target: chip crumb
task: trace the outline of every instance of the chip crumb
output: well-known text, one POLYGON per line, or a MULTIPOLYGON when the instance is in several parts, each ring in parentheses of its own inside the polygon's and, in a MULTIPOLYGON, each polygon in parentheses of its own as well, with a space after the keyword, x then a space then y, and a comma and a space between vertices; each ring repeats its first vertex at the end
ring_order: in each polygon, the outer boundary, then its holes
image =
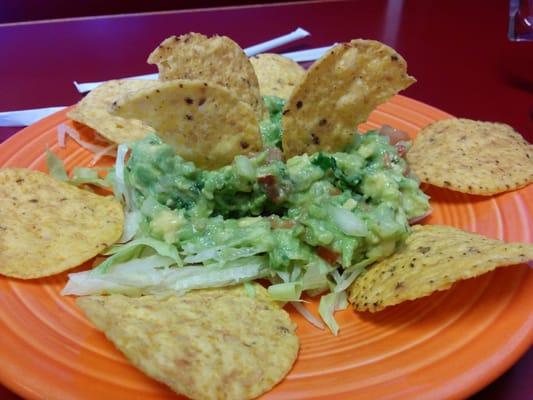
POLYGON ((434 292, 448 289, 454 282, 483 274, 499 267, 527 262, 533 258, 533 244, 519 243, 507 243, 444 225, 415 225, 403 248, 387 258, 373 265, 353 283, 349 290, 349 300, 356 310, 375 312, 390 306, 429 295, 434 292))
POLYGON ((249 399, 254 398, 269 390, 285 377, 290 370, 297 356, 299 344, 295 331, 296 327, 285 310, 270 298, 266 289, 254 282, 255 297, 249 297, 243 286, 192 291, 184 295, 129 297, 121 295, 79 297, 77 304, 92 321, 134 365, 151 377, 170 386, 174 391, 194 399, 249 399))
POLYGON ((500 123, 485 122, 466 119, 444 119, 428 125, 420 131, 406 157, 412 171, 425 183, 474 195, 492 195, 523 187, 533 182, 533 147, 518 133, 510 126, 500 123))

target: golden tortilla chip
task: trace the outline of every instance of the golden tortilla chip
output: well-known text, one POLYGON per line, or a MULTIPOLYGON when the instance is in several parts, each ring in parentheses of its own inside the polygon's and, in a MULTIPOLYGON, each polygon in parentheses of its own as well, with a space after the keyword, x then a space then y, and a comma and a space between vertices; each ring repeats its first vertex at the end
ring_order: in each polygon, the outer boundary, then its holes
POLYGON ((391 256, 373 265, 353 283, 349 290, 349 299, 356 310, 375 312, 392 305, 430 295, 431 293, 448 289, 454 282, 484 274, 498 267, 523 263, 533 259, 533 244, 517 243, 507 243, 447 226, 437 225, 415 225, 403 248, 391 256))
POLYGON ((294 88, 302 79, 305 74, 305 69, 294 61, 290 59, 277 54, 269 53, 263 53, 250 58, 250 60, 257 76, 259 84, 260 92, 262 96, 275 96, 287 100, 290 96, 294 88))
POLYGON ((359 39, 346 43, 337 45, 311 66, 303 79, 293 91, 284 109, 282 121, 283 133, 283 150, 286 158, 305 153, 309 154, 320 151, 332 152, 341 150, 352 141, 353 136, 357 131, 357 126, 366 120, 374 108, 416 81, 406 73, 407 65, 404 59, 391 48, 379 42, 359 39))
POLYGON ((225 36, 217 36, 209 37, 196 33, 189 33, 178 37, 172 36, 164 40, 150 55, 147 61, 151 64, 157 64, 160 79, 164 81, 179 79, 201 80, 222 86, 235 94, 237 98, 251 106, 259 119, 262 114, 262 100, 260 96, 258 81, 252 66, 246 55, 237 43, 225 36))
POLYGON ((123 213, 121 205, 111 196, 101 196, 82 190, 63 182, 58 181, 44 173, 24 169, 11 168, 0 170, 0 274, 23 279, 37 278, 52 275, 70 269, 92 258, 119 239, 122 233, 123 213))
POLYGON ((127 118, 138 119, 155 128, 162 140, 175 148, 177 154, 203 168, 214 169, 231 163, 236 155, 259 151, 262 146, 257 118, 250 107, 245 103, 240 101, 224 87, 200 81, 176 80, 169 82, 161 82, 155 87, 135 92, 116 101, 112 107, 112 114, 127 118))
POLYGON ((125 80, 112 80, 104 83, 93 90, 83 98, 67 116, 73 120, 88 126, 96 131, 102 136, 111 142, 118 144, 143 139, 148 133, 155 132, 152 128, 140 121, 131 119, 126 119, 116 116, 112 116, 109 112, 109 107, 118 97, 130 92, 151 87, 156 81, 123 79, 125 80))
POLYGON ((76 302, 89 318, 115 345, 137 367, 149 376, 168 385, 176 392, 194 399, 247 399, 256 397, 272 388, 289 372, 296 358, 299 345, 294 323, 290 320, 289 315, 274 302, 262 286, 255 284, 255 298, 249 298, 242 286, 226 288, 193 291, 183 296, 171 296, 167 297, 147 296, 133 298, 121 295, 81 297, 76 302))
POLYGON ((490 195, 516 189, 527 185, 533 181, 533 148, 521 135, 505 124, 476 121, 465 119, 446 119, 431 124, 420 131, 407 155, 407 159, 412 171, 424 182, 465 193, 480 195, 490 195))

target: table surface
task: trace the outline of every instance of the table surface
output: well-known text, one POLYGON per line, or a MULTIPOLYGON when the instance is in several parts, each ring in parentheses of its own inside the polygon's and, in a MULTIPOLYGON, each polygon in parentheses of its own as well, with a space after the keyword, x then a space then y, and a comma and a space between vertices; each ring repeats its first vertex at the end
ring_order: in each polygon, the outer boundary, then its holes
MULTIPOLYGON (((156 72, 146 61, 147 54, 166 36, 192 31, 230 36, 243 47, 286 33, 300 26, 310 31, 312 36, 278 50, 289 51, 321 46, 361 37, 379 40, 395 48, 409 62, 409 71, 419 82, 402 93, 458 116, 483 120, 504 122, 510 124, 531 142, 533 137, 533 42, 509 42, 507 38, 508 1, 462 0, 364 0, 360 1, 325 1, 183 11, 0 25, 0 53, 3 57, 0 63, 0 111, 73 104, 82 98, 71 83, 75 80, 85 82, 156 72)), ((532 398, 533 352, 531 350, 502 377, 472 398, 479 399, 519 399, 532 398)), ((14 134, 19 128, 0 128, 0 142, 14 134)), ((0 384, 0 399, 18 399, 0 384)))

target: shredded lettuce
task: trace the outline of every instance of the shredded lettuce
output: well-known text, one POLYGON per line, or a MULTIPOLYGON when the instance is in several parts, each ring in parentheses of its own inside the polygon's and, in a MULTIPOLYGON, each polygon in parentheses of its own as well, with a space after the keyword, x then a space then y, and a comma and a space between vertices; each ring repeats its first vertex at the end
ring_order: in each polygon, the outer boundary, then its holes
POLYGON ((66 182, 68 181, 68 177, 63 161, 56 156, 53 152, 46 148, 46 162, 48 171, 51 176, 58 180, 66 182))
POLYGON ((338 324, 334 318, 334 314, 338 300, 337 300, 339 293, 330 293, 325 295, 321 296, 319 305, 318 310, 321 317, 331 331, 335 336, 338 334, 339 328, 338 324))
POLYGON ((107 188, 111 187, 111 183, 108 179, 100 177, 97 169, 93 168, 89 168, 75 167, 72 172, 72 176, 68 183, 70 183, 77 186, 87 184, 98 186, 103 188, 107 188))
POLYGON ((347 307, 347 289, 368 265, 391 254, 409 232, 408 220, 428 211, 427 198, 420 190, 417 181, 405 175, 406 163, 396 152, 396 148, 375 133, 354 136, 354 142, 343 152, 295 156, 283 163, 278 155, 281 144, 280 117, 284 102, 275 98, 265 98, 271 114, 260 129, 268 149, 251 157, 237 156, 232 164, 213 171, 202 170, 174 153, 174 149, 152 134, 141 141, 118 145, 115 165, 103 179, 97 169, 75 168, 70 180, 61 161, 50 152, 46 155, 50 173, 73 184, 111 185, 117 199, 124 204, 124 227, 121 242, 106 251, 107 258, 93 270, 70 275, 63 294, 123 293, 133 295, 170 292, 181 294, 191 290, 244 283, 248 294, 255 295, 251 281, 264 278, 272 283, 267 289, 274 300, 290 303, 315 326, 325 327, 302 303, 302 295, 321 296, 318 311, 328 328, 336 335, 340 330, 333 313, 347 307))
POLYGON ((107 273, 94 274, 92 270, 69 274, 69 280, 61 293, 63 295, 85 295, 109 293, 120 293, 133 295, 138 294, 142 294, 142 289, 147 287, 156 286, 165 280, 166 272, 168 267, 174 264, 174 260, 157 255, 153 255, 143 258, 136 258, 123 262, 117 262, 112 270, 107 273))
POLYGON ((124 212, 124 217, 123 232, 119 242, 122 243, 128 242, 134 238, 138 231, 142 220, 142 215, 140 211, 136 210, 128 211, 124 212))
POLYGON ((77 186, 89 184, 105 188, 110 188, 112 183, 106 178, 102 178, 99 174, 99 168, 89 168, 77 167, 73 169, 71 179, 68 175, 63 161, 47 148, 46 153, 46 162, 48 171, 51 176, 58 180, 77 186))
POLYGON ((291 302, 291 304, 295 309, 298 312, 308 321, 313 325, 319 329, 324 329, 325 327, 321 320, 319 319, 308 310, 302 302, 291 302))
POLYGON ((91 271, 94 274, 106 274, 112 266, 129 261, 141 255, 148 247, 161 256, 167 257, 173 260, 175 264, 182 266, 183 263, 177 249, 173 246, 167 243, 151 238, 146 237, 144 238, 140 238, 122 245, 117 245, 113 246, 104 253, 104 255, 111 255, 102 263, 96 268, 91 271))
POLYGON ((108 268, 105 273, 93 274, 93 270, 69 274, 69 281, 61 293, 65 295, 81 295, 118 293, 131 295, 154 294, 168 292, 174 292, 182 294, 194 289, 216 287, 233 285, 258 279, 268 276, 268 265, 266 257, 254 257, 223 265, 177 267, 174 259, 157 255, 152 255, 147 257, 133 258, 128 261, 115 264, 112 268, 108 268))
POLYGON ((229 286, 237 284, 267 277, 269 274, 267 258, 263 256, 258 256, 245 259, 241 259, 231 263, 217 264, 203 267, 199 266, 184 267, 179 270, 189 269, 193 270, 189 276, 180 276, 174 281, 173 288, 176 292, 181 293, 194 289, 214 287, 229 286))
POLYGON ((118 146, 114 174, 114 190, 115 194, 119 199, 123 199, 125 201, 127 210, 132 210, 130 190, 126 187, 124 169, 125 171, 126 156, 129 150, 128 144, 121 144, 118 146))
POLYGON ((329 285, 328 274, 332 269, 332 267, 327 265, 326 263, 317 257, 315 262, 310 263, 307 267, 302 279, 303 290, 307 291, 316 290, 324 290, 328 289, 329 285))
POLYGON ((301 282, 287 282, 285 283, 273 284, 268 287, 268 291, 274 300, 286 302, 293 301, 298 301, 301 296, 303 286, 301 282))

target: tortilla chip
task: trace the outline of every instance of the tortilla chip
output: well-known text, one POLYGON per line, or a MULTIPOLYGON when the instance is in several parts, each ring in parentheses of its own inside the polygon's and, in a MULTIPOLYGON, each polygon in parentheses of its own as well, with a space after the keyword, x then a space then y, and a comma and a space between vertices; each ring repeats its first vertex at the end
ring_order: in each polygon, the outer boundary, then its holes
POLYGON ((277 54, 269 53, 265 53, 249 58, 257 76, 259 84, 260 92, 262 96, 275 96, 287 100, 295 87, 302 79, 305 74, 305 70, 299 64, 292 60, 277 54))
POLYGON ((116 98, 130 92, 151 87, 155 81, 123 79, 125 80, 112 80, 104 83, 93 90, 82 99, 67 115, 71 119, 88 126, 96 131, 102 136, 111 142, 118 144, 142 139, 149 133, 154 132, 153 129, 140 121, 131 119, 129 120, 116 116, 112 116, 109 112, 109 108, 116 98))
POLYGON ((236 95, 238 99, 250 105, 259 119, 262 114, 262 101, 260 95, 258 81, 252 66, 246 55, 237 43, 225 36, 217 36, 209 37, 196 33, 189 33, 178 37, 172 36, 164 40, 150 55, 147 62, 151 64, 157 64, 160 79, 164 81, 180 79, 200 80, 223 86, 236 95))
POLYGON ((155 128, 162 140, 175 148, 177 154, 203 168, 214 169, 230 164, 236 155, 259 151, 262 146, 257 119, 251 108, 245 103, 240 101, 224 87, 200 81, 176 80, 169 82, 161 82, 155 87, 135 92, 116 101, 112 107, 112 114, 127 118, 138 119, 155 128))
POLYGON ((304 78, 293 91, 284 109, 282 121, 283 133, 283 150, 286 158, 305 153, 309 154, 320 151, 332 152, 341 150, 351 142, 359 124, 365 121, 374 108, 413 83, 415 79, 406 74, 407 65, 404 59, 391 48, 379 42, 360 39, 337 45, 311 66, 304 78))
POLYGON ((90 319, 126 356, 137 367, 149 376, 168 385, 176 392, 194 399, 243 399, 254 398, 272 388, 289 372, 296 358, 299 346, 294 324, 287 313, 274 302, 262 286, 255 284, 255 298, 248 297, 243 287, 225 288, 193 291, 183 296, 173 296, 166 297, 148 296, 133 298, 121 295, 81 297, 76 302, 90 319))
POLYGON ((533 259, 533 244, 517 243, 507 243, 447 226, 435 225, 415 225, 403 248, 391 256, 373 265, 353 283, 349 290, 349 300, 357 310, 375 312, 392 305, 430 295, 431 293, 448 289, 454 282, 484 274, 497 268, 526 262, 533 259))
POLYGON ((527 185, 533 181, 533 148, 521 135, 505 124, 476 121, 465 119, 448 119, 435 122, 421 130, 407 154, 407 159, 411 169, 422 181, 437 186, 475 195, 490 195, 516 189, 527 185))
POLYGON ((119 239, 122 233, 123 212, 120 204, 112 196, 101 196, 82 190, 63 182, 58 181, 44 173, 24 169, 11 168, 0 170, 0 274, 23 279, 37 278, 52 275, 70 269, 92 258, 119 239))

